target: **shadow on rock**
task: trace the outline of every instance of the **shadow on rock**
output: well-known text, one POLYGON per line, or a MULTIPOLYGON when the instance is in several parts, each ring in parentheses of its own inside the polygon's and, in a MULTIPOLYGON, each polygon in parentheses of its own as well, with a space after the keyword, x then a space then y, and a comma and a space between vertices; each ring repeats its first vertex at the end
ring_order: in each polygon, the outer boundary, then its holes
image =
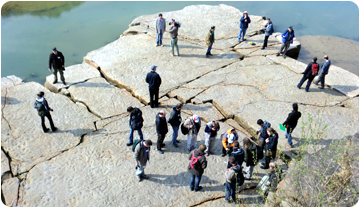
POLYGON ((101 129, 97 131, 96 131, 93 129, 79 129, 67 130, 63 130, 59 129, 61 128, 60 126, 56 132, 51 132, 54 133, 58 134, 65 133, 69 133, 74 134, 72 135, 76 137, 79 136, 79 137, 83 135, 91 132, 92 135, 97 134, 98 134, 104 131, 105 130, 101 129))
POLYGON ((14 98, 8 97, 1 97, 1 105, 15 105, 21 103, 20 101, 14 98))

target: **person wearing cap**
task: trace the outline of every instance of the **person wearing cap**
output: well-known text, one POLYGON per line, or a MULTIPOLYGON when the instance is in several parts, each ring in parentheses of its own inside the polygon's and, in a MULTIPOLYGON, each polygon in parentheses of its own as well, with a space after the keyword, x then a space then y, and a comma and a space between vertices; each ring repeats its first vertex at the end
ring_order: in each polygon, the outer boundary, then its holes
POLYGON ((160 149, 166 145, 163 142, 168 131, 168 129, 166 119, 166 114, 164 110, 160 110, 158 114, 157 113, 155 122, 156 126, 156 131, 158 136, 157 143, 157 149, 160 154, 162 154, 164 153, 163 150, 160 149))
POLYGON ((158 107, 159 89, 159 88, 161 84, 161 79, 158 73, 156 73, 156 70, 157 66, 153 65, 151 67, 151 72, 148 73, 145 80, 149 85, 150 103, 151 108, 158 107))
POLYGON ((54 125, 50 112, 51 111, 53 111, 53 109, 49 107, 47 100, 44 97, 44 92, 41 91, 37 96, 36 100, 34 104, 34 108, 37 109, 38 109, 38 114, 41 118, 41 125, 44 133, 47 133, 49 130, 49 128, 46 128, 45 123, 45 117, 47 117, 49 121, 52 130, 54 133, 57 129, 54 125))
POLYGON ((244 41, 246 39, 244 39, 249 23, 251 23, 250 17, 248 15, 247 11, 245 11, 244 10, 243 15, 240 20, 240 28, 238 36, 238 42, 242 41, 240 40, 244 41))
POLYGON ((324 57, 325 62, 322 67, 321 70, 320 74, 318 78, 318 79, 313 83, 317 85, 319 82, 320 80, 321 82, 321 87, 317 87, 320 89, 324 89, 325 80, 325 76, 328 74, 329 68, 331 65, 331 61, 330 61, 328 56, 326 54, 324 57))
POLYGON ((197 136, 201 126, 201 121, 197 115, 194 115, 185 120, 184 125, 185 128, 189 129, 189 131, 187 137, 187 148, 190 152, 191 151, 191 147, 197 148, 197 143, 196 145, 197 140, 197 136))
POLYGON ((178 37, 177 39, 178 33, 178 26, 175 21, 176 20, 172 19, 171 24, 171 28, 169 30, 170 35, 171 39, 170 46, 171 44, 171 55, 174 56, 174 48, 176 48, 177 56, 179 56, 179 51, 177 41, 178 43, 178 37))
POLYGON ((64 85, 66 85, 65 79, 63 73, 65 60, 63 55, 59 50, 58 52, 55 46, 53 49, 53 51, 50 55, 49 60, 49 71, 51 71, 51 67, 53 67, 54 80, 53 84, 57 83, 58 82, 57 75, 58 71, 60 73, 60 77, 64 85))
POLYGON ((291 25, 287 30, 286 29, 282 35, 281 34, 282 40, 282 44, 279 51, 276 56, 280 56, 280 52, 281 54, 284 48, 283 56, 285 60, 286 56, 286 53, 290 46, 293 42, 293 40, 296 40, 293 28, 291 25))
POLYGON ((227 154, 229 155, 231 154, 233 150, 234 142, 236 140, 238 140, 238 135, 235 129, 228 129, 223 136, 222 141, 223 148, 222 151, 222 157, 226 156, 227 154))
POLYGON ((292 112, 288 114, 288 116, 286 120, 283 124, 283 126, 285 126, 287 130, 285 136, 287 139, 288 137, 288 145, 289 143, 290 147, 293 147, 292 139, 291 134, 297 125, 297 123, 299 119, 301 116, 301 112, 298 111, 298 105, 297 103, 293 103, 292 108, 293 106, 293 110, 292 112))
POLYGON ((163 46, 162 42, 163 34, 166 29, 166 22, 164 18, 163 19, 161 12, 158 16, 160 17, 157 19, 156 20, 155 26, 156 38, 156 46, 163 46))
POLYGON ((213 150, 212 152, 211 150, 214 145, 217 134, 220 128, 219 122, 217 121, 213 121, 208 123, 207 124, 204 131, 204 140, 206 147, 207 147, 205 151, 205 155, 207 156, 210 154, 208 153, 214 154, 213 150))
POLYGON ((267 45, 268 39, 271 34, 272 36, 273 31, 274 33, 273 25, 270 19, 271 18, 267 18, 267 24, 265 28, 264 27, 265 33, 265 37, 263 45, 261 49, 262 50, 264 50, 267 45))
POLYGON ((206 54, 206 58, 209 58, 207 57, 212 56, 211 51, 213 43, 214 45, 215 37, 214 33, 215 29, 215 26, 212 26, 208 33, 206 37, 205 42, 208 47, 206 54))
POLYGON ((310 62, 305 70, 302 74, 304 75, 297 86, 300 90, 302 85, 306 80, 308 80, 307 84, 305 88, 305 91, 308 92, 310 87, 311 83, 315 77, 316 76, 316 72, 319 71, 319 64, 315 63, 317 62, 317 57, 314 57, 312 60, 312 62, 310 62))

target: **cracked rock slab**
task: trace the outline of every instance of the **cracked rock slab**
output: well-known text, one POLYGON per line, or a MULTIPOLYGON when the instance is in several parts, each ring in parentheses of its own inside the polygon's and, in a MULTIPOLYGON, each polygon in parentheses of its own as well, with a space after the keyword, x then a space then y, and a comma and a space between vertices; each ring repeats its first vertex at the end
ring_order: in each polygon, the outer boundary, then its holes
POLYGON ((14 177, 10 179, 4 181, 1 186, 2 190, 2 195, 3 193, 6 205, 6 206, 13 207, 17 206, 18 195, 19 185, 19 179, 16 177, 14 177))
POLYGON ((1 151, 1 175, 2 177, 4 173, 10 171, 9 165, 9 161, 5 154, 4 153, 2 149, 1 151))
MULTIPOLYGON (((79 143, 81 135, 88 133, 95 130, 94 122, 97 118, 71 101, 65 96, 52 93, 48 90, 39 84, 34 82, 30 82, 17 85, 8 90, 8 96, 19 101, 16 103, 6 103, 3 112, 3 116, 9 124, 9 128, 1 132, 2 146, 12 159, 11 163, 11 167, 14 175, 28 170, 35 165, 48 159, 66 150, 75 146, 79 143), (58 127, 58 132, 43 133, 41 126, 41 120, 33 106, 36 98, 36 94, 43 90, 50 107, 55 110, 51 113, 55 126, 58 127)), ((50 127, 47 118, 45 123, 48 128, 50 127)))
POLYGON ((70 92, 72 100, 76 102, 84 103, 89 109, 92 113, 98 116, 103 119, 108 117, 126 113, 129 106, 143 106, 143 104, 139 102, 139 100, 135 98, 128 92, 124 89, 120 89, 108 83, 105 79, 101 77, 97 77, 89 80, 85 82, 70 86, 68 90, 70 92))
POLYGON ((100 67, 102 73, 109 82, 116 85, 121 88, 125 88, 141 101, 145 104, 149 104, 149 94, 148 85, 145 81, 147 73, 150 72, 150 67, 154 64, 158 66, 157 70, 162 80, 159 96, 162 97, 170 91, 178 87, 211 71, 238 60, 240 57, 233 52, 223 52, 215 50, 213 52, 214 56, 210 58, 205 58, 206 49, 183 41, 179 41, 179 46, 180 56, 171 57, 169 53, 169 48, 164 41, 165 47, 156 47, 154 38, 145 34, 138 35, 128 36, 122 37, 115 41, 97 50, 88 53, 84 59, 89 63, 96 67, 100 67), (137 49, 141 44, 141 50, 137 49))
POLYGON ((192 98, 199 94, 199 93, 203 91, 203 89, 197 89, 199 88, 193 89, 192 89, 180 87, 180 88, 174 90, 169 93, 170 98, 171 97, 175 97, 180 101, 183 103, 185 103, 191 99, 192 98))
POLYGON ((100 77, 100 74, 98 70, 90 65, 85 63, 74 65, 65 68, 67 69, 64 71, 64 75, 67 86, 64 86, 60 79, 60 75, 58 72, 58 83, 54 84, 53 85, 54 77, 52 74, 46 77, 46 81, 44 85, 47 88, 51 91, 56 93, 60 93, 67 96, 70 96, 68 89, 67 91, 68 86, 74 85, 78 83, 80 83, 92 78, 99 77, 100 77))
POLYGON ((199 116, 203 121, 202 125, 205 127, 206 123, 211 121, 216 120, 218 121, 224 119, 224 116, 210 103, 204 103, 206 104, 201 104, 197 105, 187 104, 183 105, 182 113, 189 115, 185 118, 183 118, 183 120, 195 114, 199 116))

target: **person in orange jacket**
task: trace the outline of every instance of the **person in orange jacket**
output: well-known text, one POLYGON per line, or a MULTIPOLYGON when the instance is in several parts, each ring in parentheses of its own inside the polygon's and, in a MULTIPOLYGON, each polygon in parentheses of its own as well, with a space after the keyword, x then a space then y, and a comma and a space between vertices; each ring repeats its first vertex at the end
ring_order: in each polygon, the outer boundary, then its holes
POLYGON ((227 154, 229 155, 231 154, 233 149, 235 139, 236 140, 238 140, 238 135, 235 129, 228 129, 223 136, 222 140, 223 148, 222 152, 223 152, 221 156, 223 157, 227 154))

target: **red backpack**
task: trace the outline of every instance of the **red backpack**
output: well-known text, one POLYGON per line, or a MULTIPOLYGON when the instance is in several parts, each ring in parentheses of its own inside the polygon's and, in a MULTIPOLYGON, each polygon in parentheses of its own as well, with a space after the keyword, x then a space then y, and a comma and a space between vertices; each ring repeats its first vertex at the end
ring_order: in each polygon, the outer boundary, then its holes
POLYGON ((313 76, 317 75, 319 67, 319 64, 315 63, 313 64, 312 65, 312 74, 313 76))
POLYGON ((196 157, 194 156, 194 152, 193 150, 193 154, 191 158, 190 163, 191 168, 196 169, 200 168, 198 167, 199 165, 198 160, 204 155, 196 157))

